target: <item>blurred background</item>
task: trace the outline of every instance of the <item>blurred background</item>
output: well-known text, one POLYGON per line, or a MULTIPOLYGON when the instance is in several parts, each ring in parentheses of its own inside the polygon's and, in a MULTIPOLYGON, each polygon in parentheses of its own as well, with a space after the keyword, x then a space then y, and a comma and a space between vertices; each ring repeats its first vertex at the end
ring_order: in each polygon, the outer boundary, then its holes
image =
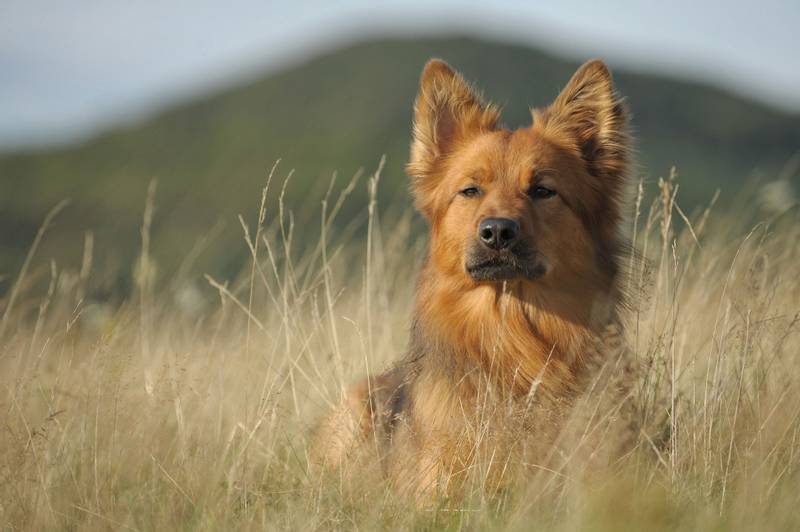
MULTIPOLYGON (((321 200, 334 174, 342 187, 361 169, 368 176, 386 155, 379 197, 382 209, 405 209, 410 204, 403 167, 407 159, 412 105, 421 67, 433 55, 447 60, 503 107, 505 124, 514 128, 529 123, 529 108, 548 104, 581 62, 597 56, 608 63, 632 110, 639 159, 635 177, 650 183, 678 168, 679 202, 687 212, 705 207, 719 189, 719 205, 741 200, 746 183, 770 183, 774 202, 791 205, 800 149, 800 65, 797 42, 800 6, 796 1, 551 2, 379 2, 175 2, 163 3, 77 0, 48 2, 5 0, 0 5, 0 295, 8 291, 47 212, 62 199, 70 200, 43 238, 28 283, 43 282, 50 274, 49 258, 66 267, 79 268, 87 241, 91 240, 94 298, 122 297, 132 286, 133 265, 142 248, 140 230, 149 181, 158 179, 151 251, 160 278, 169 278, 189 263, 200 280, 204 271, 226 279, 240 271, 247 255, 237 214, 254 225, 264 182, 276 160, 280 158, 268 200, 267 223, 275 219, 277 198, 287 176, 284 201, 292 213, 297 243, 316 242, 321 200)), ((366 216, 367 177, 361 177, 343 206, 337 222, 341 233, 366 216)))

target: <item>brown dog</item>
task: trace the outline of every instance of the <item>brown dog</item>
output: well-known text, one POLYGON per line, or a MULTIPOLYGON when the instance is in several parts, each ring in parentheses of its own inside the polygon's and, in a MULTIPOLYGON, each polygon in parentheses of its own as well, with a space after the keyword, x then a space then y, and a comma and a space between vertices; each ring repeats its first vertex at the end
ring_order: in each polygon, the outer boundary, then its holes
MULTIPOLYGON (((438 489, 452 494, 456 481, 477 463, 510 452, 521 429, 547 432, 549 413, 580 391, 599 339, 610 324, 616 324, 621 295, 618 286, 620 256, 625 245, 620 231, 629 157, 626 108, 616 94, 608 69, 600 60, 583 64, 549 108, 534 110, 532 126, 513 131, 498 127, 499 110, 484 103, 458 73, 441 60, 432 60, 425 66, 415 107, 413 141, 408 169, 417 208, 430 224, 429 252, 418 281, 409 354, 389 372, 366 380, 348 393, 342 405, 324 420, 315 438, 315 461, 338 467, 346 466, 360 448, 377 448, 386 472, 399 487, 419 497, 438 489)), ((491 467, 485 471, 487 477, 503 476, 491 467)))

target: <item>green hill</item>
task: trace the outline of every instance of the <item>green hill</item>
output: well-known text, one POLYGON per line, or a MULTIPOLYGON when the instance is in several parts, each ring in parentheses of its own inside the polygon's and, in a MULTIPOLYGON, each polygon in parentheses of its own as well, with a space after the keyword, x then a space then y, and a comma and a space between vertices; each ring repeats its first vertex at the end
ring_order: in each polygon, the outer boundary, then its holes
MULTIPOLYGON (((61 263, 78 264, 85 230, 95 232, 95 268, 112 287, 129 280, 130 265, 137 252, 146 185, 153 176, 159 179, 153 253, 167 275, 205 233, 221 219, 227 223, 216 244, 198 259, 198 269, 229 276, 242 262, 241 230, 235 216, 243 212, 252 220, 266 175, 277 157, 283 159, 279 176, 296 169, 286 193, 287 204, 297 212, 298 227, 318 210, 320 197, 335 170, 344 182, 359 168, 374 169, 383 153, 388 159, 382 182, 382 205, 406 200, 403 168, 407 155, 412 104, 421 67, 431 55, 444 58, 484 89, 488 98, 503 105, 505 123, 513 127, 529 122, 528 107, 548 104, 579 64, 523 47, 468 39, 378 40, 357 44, 227 90, 199 98, 134 126, 109 132, 79 146, 0 156, 0 275, 14 276, 45 212, 63 197, 73 200, 45 240, 40 258, 55 257, 61 263)), ((641 176, 654 179, 676 164, 681 175, 681 197, 687 208, 709 198, 717 186, 730 196, 752 172, 774 173, 800 149, 800 116, 786 114, 708 86, 614 69, 617 82, 633 111, 641 176)), ((364 210, 366 186, 360 184, 343 211, 343 221, 364 210)), ((8 289, 9 281, 0 283, 0 293, 8 289)))

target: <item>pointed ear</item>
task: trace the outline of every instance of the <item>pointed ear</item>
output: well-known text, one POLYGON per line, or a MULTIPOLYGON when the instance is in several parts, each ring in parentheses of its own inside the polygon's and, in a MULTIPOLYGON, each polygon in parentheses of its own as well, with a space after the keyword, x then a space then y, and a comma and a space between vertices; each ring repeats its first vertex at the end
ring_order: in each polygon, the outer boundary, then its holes
POLYGON ((418 94, 414 108, 413 137, 410 158, 407 170, 412 180, 412 184, 419 206, 421 195, 431 194, 434 184, 431 179, 443 157, 447 155, 460 143, 483 131, 489 131, 495 129, 500 113, 493 106, 484 105, 481 98, 458 73, 443 61, 433 58, 426 65, 423 71, 418 94))
POLYGON ((626 177, 629 156, 628 113, 624 103, 615 90, 610 72, 602 61, 592 60, 580 67, 550 107, 542 111, 534 111, 534 123, 542 123, 546 130, 569 140, 584 160, 590 173, 613 184, 621 185, 626 177))

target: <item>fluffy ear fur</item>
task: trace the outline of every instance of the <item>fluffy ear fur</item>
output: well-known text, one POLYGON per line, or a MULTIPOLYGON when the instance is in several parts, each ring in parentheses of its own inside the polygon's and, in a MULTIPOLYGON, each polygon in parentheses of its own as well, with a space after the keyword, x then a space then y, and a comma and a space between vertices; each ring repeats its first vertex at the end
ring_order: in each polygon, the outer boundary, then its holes
POLYGON ((441 60, 432 59, 426 65, 423 71, 414 110, 413 136, 410 159, 407 170, 412 180, 412 187, 418 207, 423 214, 429 215, 429 200, 436 185, 436 174, 441 161, 460 143, 481 132, 495 129, 500 114, 494 106, 484 104, 481 98, 458 73, 441 60))
POLYGON ((587 164, 588 171, 608 184, 621 186, 625 180, 629 157, 628 116, 626 106, 615 90, 610 72, 602 61, 592 60, 580 67, 553 103, 543 111, 534 110, 534 122, 543 124, 545 129, 558 138, 566 139, 573 144, 587 164))

